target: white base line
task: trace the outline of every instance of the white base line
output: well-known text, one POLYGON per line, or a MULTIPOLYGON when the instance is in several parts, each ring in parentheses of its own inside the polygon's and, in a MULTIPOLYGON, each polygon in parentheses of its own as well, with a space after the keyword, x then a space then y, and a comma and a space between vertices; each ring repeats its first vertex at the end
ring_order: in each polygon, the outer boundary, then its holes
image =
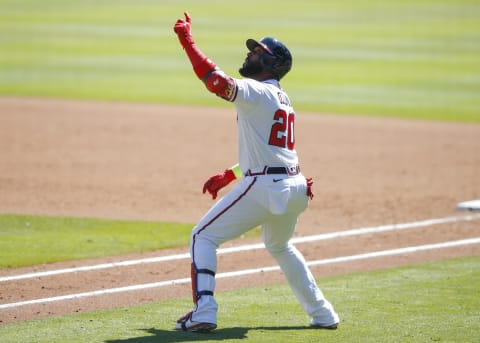
MULTIPOLYGON (((373 227, 360 228, 317 235, 294 238, 290 241, 294 244, 324 240, 350 236, 360 235, 390 231, 410 229, 455 222, 472 221, 480 219, 480 214, 475 215, 459 216, 455 216, 405 223, 385 225, 373 227)), ((152 263, 157 263, 174 260, 187 259, 191 257, 187 252, 182 254, 172 255, 133 260, 78 267, 39 272, 17 275, 0 277, 0 282, 56 275, 69 273, 90 271, 110 268, 130 266, 134 265, 152 263)), ((244 245, 236 247, 218 249, 217 254, 223 254, 260 249, 264 248, 263 242, 256 244, 244 245)))
MULTIPOLYGON (((355 255, 327 259, 307 262, 308 266, 313 266, 337 263, 358 260, 395 255, 412 253, 436 249, 450 248, 463 245, 480 244, 480 237, 475 238, 453 241, 394 249, 355 255)), ((178 279, 152 283, 100 290, 82 293, 53 297, 19 302, 13 303, 1 304, 0 309, 10 308, 36 304, 75 299, 94 296, 155 288, 183 284, 192 282, 190 278, 178 279)), ((239 271, 222 273, 216 275, 216 279, 235 277, 259 273, 273 272, 281 269, 277 266, 243 270, 239 271)))

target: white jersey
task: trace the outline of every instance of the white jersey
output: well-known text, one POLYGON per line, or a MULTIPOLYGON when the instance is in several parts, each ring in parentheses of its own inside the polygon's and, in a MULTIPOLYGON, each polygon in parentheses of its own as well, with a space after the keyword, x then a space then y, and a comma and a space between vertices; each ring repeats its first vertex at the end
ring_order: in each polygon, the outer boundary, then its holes
POLYGON ((294 167, 298 165, 298 158, 295 148, 294 126, 295 122, 295 113, 287 95, 281 88, 278 80, 270 79, 262 82, 247 78, 245 79, 234 79, 235 85, 235 93, 231 100, 237 108, 239 164, 244 174, 248 170, 262 169, 266 166, 271 167, 294 167))

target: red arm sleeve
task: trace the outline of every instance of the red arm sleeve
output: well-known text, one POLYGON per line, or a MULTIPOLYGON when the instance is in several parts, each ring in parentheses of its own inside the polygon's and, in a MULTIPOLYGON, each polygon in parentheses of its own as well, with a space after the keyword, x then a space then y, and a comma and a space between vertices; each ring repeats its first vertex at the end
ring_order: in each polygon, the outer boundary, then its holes
POLYGON ((195 73, 199 79, 203 80, 205 76, 216 68, 216 64, 205 56, 197 47, 194 43, 183 46, 187 55, 193 67, 195 73))

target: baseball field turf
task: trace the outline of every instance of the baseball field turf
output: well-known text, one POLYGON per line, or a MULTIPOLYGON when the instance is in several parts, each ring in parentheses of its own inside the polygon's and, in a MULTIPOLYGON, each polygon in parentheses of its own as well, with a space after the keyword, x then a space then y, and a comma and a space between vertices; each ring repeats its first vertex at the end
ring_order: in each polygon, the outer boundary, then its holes
MULTIPOLYGON (((202 49, 227 73, 235 75, 246 53, 245 37, 277 36, 294 51, 294 70, 284 85, 300 111, 395 117, 480 124, 480 4, 474 0, 366 1, 243 1, 232 11, 230 2, 210 1, 118 0, 84 1, 62 0, 0 0, 0 96, 40 97, 221 106, 227 106, 200 89, 202 85, 195 78, 172 30, 173 23, 188 9, 194 22, 193 33, 202 49)), ((190 307, 190 298, 106 311, 58 317, 0 326, 0 342, 190 342, 194 341, 295 342, 476 342, 480 334, 479 321, 480 258, 471 257, 381 271, 345 275, 321 279, 321 287, 331 301, 341 310, 342 328, 334 332, 311 330, 304 326, 308 320, 285 285, 219 293, 221 308, 220 328, 213 336, 195 336, 171 331, 180 310, 190 307)), ((65 260, 106 256, 187 246, 192 223, 169 223, 31 216, 3 213, 0 207, 0 268, 11 268, 65 260)))
POLYGON ((321 279, 322 290, 341 309, 342 328, 335 331, 310 329, 305 323, 308 319, 286 285, 248 289, 218 294, 218 299, 222 304, 220 328, 212 335, 172 332, 172 324, 177 318, 178 309, 190 306, 191 298, 106 311, 31 321, 0 328, 0 336, 3 342, 36 342, 40 343, 63 342, 138 342, 142 343, 165 342, 279 342, 444 342, 466 343, 478 341, 479 306, 478 287, 480 283, 479 258, 465 258, 388 270, 321 279))
POLYGON ((83 1, 16 1, 1 0, 0 5, 0 28, 2 35, 0 42, 0 94, 150 102, 220 105, 218 101, 205 92, 198 92, 199 81, 192 77, 191 67, 182 53, 172 29, 173 24, 187 9, 193 18, 194 36, 204 52, 227 73, 236 75, 246 53, 244 44, 246 37, 278 36, 294 53, 294 66, 285 85, 298 110, 480 122, 480 72, 479 55, 480 10, 477 0, 448 1, 418 0, 394 1, 301 1, 290 2, 268 1, 244 1, 232 11, 230 3, 218 1, 133 1, 121 0, 83 1))

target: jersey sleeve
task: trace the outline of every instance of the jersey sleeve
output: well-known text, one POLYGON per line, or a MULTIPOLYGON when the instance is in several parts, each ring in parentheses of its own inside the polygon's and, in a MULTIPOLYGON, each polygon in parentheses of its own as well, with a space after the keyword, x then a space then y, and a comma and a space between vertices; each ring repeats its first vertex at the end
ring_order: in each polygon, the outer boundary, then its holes
POLYGON ((266 94, 264 85, 260 82, 256 81, 252 79, 236 79, 237 91, 236 103, 243 103, 244 105, 257 103, 262 100, 262 99, 266 94))

